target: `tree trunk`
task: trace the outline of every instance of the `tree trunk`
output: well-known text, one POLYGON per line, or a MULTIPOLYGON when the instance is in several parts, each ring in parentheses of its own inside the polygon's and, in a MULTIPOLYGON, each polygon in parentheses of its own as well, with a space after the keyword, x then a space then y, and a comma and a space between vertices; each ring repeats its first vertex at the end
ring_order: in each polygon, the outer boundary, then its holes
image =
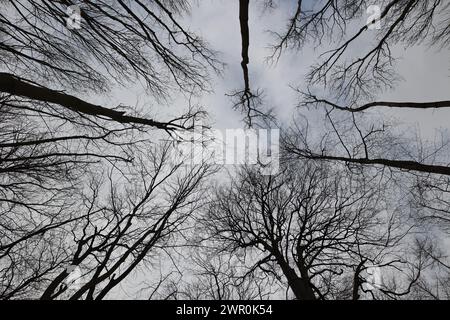
POLYGON ((297 299, 302 300, 316 300, 316 297, 307 279, 300 278, 297 274, 294 269, 289 266, 289 265, 279 253, 276 256, 277 261, 281 268, 284 274, 288 281, 289 285, 297 299))

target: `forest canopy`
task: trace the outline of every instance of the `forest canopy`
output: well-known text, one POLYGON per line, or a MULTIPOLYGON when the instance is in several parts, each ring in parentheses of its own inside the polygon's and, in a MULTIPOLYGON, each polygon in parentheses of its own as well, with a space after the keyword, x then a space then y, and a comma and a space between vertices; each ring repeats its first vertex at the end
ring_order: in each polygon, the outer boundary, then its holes
POLYGON ((188 0, 54 0, 0 0, 0 299, 78 299, 95 300, 119 298, 150 299, 296 299, 300 300, 417 299, 450 299, 450 207, 449 90, 450 2, 439 0, 289 0, 192 1, 188 0), (255 151, 226 158, 229 143, 235 149, 234 141, 255 151), (217 131, 235 129, 232 139, 218 138, 217 131), (216 158, 217 144, 226 145, 220 162, 216 158))

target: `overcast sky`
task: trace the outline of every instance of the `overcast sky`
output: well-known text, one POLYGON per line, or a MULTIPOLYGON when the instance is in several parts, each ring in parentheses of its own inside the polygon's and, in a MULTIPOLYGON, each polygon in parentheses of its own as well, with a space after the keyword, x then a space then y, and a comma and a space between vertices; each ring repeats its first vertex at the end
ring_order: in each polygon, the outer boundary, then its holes
MULTIPOLYGON (((298 97, 290 86, 300 87, 305 84, 304 76, 311 64, 317 61, 319 55, 326 47, 313 48, 309 46, 300 51, 285 51, 278 63, 269 65, 266 60, 271 51, 268 46, 273 43, 273 37, 267 30, 283 31, 289 18, 293 15, 296 1, 280 0, 276 9, 264 11, 260 2, 250 1, 249 24, 250 31, 249 66, 251 88, 264 88, 267 105, 276 109, 278 120, 287 124, 292 118, 298 97)), ((191 14, 183 19, 184 25, 207 41, 213 49, 220 52, 220 59, 227 64, 222 77, 213 77, 213 92, 193 99, 193 102, 202 106, 209 112, 214 128, 242 128, 243 124, 240 120, 243 116, 232 109, 232 102, 224 95, 234 90, 243 88, 243 81, 241 65, 241 38, 240 34, 238 1, 222 0, 198 0, 198 4, 193 6, 191 14)), ((427 101, 448 100, 450 96, 450 52, 422 45, 406 49, 400 46, 395 47, 393 54, 399 58, 395 68, 402 79, 392 90, 377 94, 377 100, 392 101, 427 101)), ((422 111, 408 109, 402 110, 391 110, 384 108, 381 114, 388 119, 394 118, 404 123, 407 127, 416 126, 424 138, 433 139, 437 130, 450 129, 450 111, 444 110, 432 111, 428 110, 422 111)), ((145 108, 152 104, 152 114, 157 116, 167 114, 176 115, 188 105, 186 98, 181 93, 168 99, 167 105, 153 102, 140 86, 135 85, 129 88, 115 90, 107 100, 107 104, 119 104, 138 105, 145 108)), ((130 278, 130 288, 141 280, 130 278)))
MULTIPOLYGON (((250 81, 252 89, 260 88, 264 89, 266 106, 276 108, 278 120, 288 124, 299 98, 290 86, 305 88, 304 76, 312 63, 317 62, 318 56, 326 47, 313 48, 309 46, 300 51, 285 51, 276 65, 265 61, 270 54, 269 45, 274 43, 274 38, 268 31, 283 31, 289 18, 293 15, 296 1, 290 0, 280 0, 276 9, 264 10, 261 1, 250 1, 249 23, 250 33, 249 63, 250 81)), ((207 41, 213 49, 220 53, 220 59, 227 64, 223 76, 213 76, 212 88, 214 92, 192 99, 193 103, 203 106, 209 113, 215 128, 243 128, 242 115, 232 109, 232 102, 224 95, 234 90, 243 88, 243 81, 241 65, 241 40, 238 13, 238 1, 222 0, 199 0, 193 5, 191 14, 183 19, 184 25, 207 41)), ((423 45, 405 49, 400 46, 394 47, 394 56, 398 57, 395 68, 402 79, 392 90, 377 94, 378 100, 411 101, 427 101, 448 100, 450 91, 450 53, 448 49, 430 48, 423 45)), ((181 94, 170 97, 167 104, 154 102, 138 84, 129 88, 114 90, 105 103, 116 105, 120 103, 131 105, 138 105, 145 110, 150 104, 152 116, 163 117, 167 114, 178 115, 180 109, 185 109, 188 105, 186 97, 181 94)), ((405 124, 419 126, 423 135, 432 138, 436 129, 449 128, 450 111, 444 110, 433 111, 403 110, 391 110, 384 108, 381 113, 388 118, 394 117, 405 124)))

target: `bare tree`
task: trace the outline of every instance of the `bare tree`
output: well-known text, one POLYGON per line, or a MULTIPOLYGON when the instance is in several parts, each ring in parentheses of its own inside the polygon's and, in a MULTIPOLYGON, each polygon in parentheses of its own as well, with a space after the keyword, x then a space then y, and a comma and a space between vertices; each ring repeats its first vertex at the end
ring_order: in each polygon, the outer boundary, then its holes
POLYGON ((217 250, 210 248, 205 250, 205 246, 192 251, 192 261, 188 259, 189 267, 184 272, 175 276, 172 275, 171 280, 163 279, 166 283, 162 286, 159 284, 153 288, 151 296, 153 298, 167 299, 212 300, 264 300, 272 298, 281 291, 282 287, 277 279, 269 277, 262 271, 254 270, 249 271, 248 267, 238 257, 225 253, 217 254, 217 250))
POLYGON ((185 114, 166 121, 157 121, 148 117, 149 109, 140 114, 136 108, 124 106, 99 106, 79 97, 79 94, 108 92, 116 85, 127 85, 142 80, 153 97, 162 98, 176 85, 187 92, 206 90, 208 69, 218 70, 219 64, 203 41, 182 27, 175 19, 189 8, 185 1, 121 1, 113 3, 105 1, 84 1, 80 3, 72 1, 4 1, 5 10, 0 15, 1 56, 0 61, 0 108, 6 124, 2 128, 2 139, 0 164, 2 173, 16 172, 16 174, 53 177, 69 172, 71 167, 94 162, 104 159, 108 161, 131 161, 129 150, 132 144, 151 137, 141 135, 151 129, 161 129, 170 132, 192 128, 194 120, 204 113, 189 107, 185 114), (77 5, 80 9, 81 28, 69 28, 68 8, 77 5))
MULTIPOLYGON (((407 171, 448 175, 450 171, 446 162, 430 163, 424 160, 412 159, 409 154, 396 155, 387 153, 380 156, 378 152, 371 149, 373 138, 383 132, 385 127, 369 120, 374 114, 364 114, 376 108, 419 109, 449 108, 450 100, 415 102, 405 97, 406 101, 389 101, 373 99, 385 89, 394 88, 396 77, 394 70, 396 45, 403 44, 409 47, 421 43, 425 43, 431 46, 446 48, 449 42, 448 13, 449 4, 438 0, 422 1, 391 0, 377 2, 374 9, 379 9, 379 14, 374 11, 367 11, 374 5, 369 1, 326 0, 313 2, 297 1, 296 9, 284 32, 273 32, 276 41, 273 47, 272 59, 278 60, 286 49, 299 50, 310 42, 324 49, 318 64, 312 66, 307 76, 307 83, 296 89, 300 94, 299 108, 311 107, 323 111, 324 119, 331 127, 341 148, 335 152, 328 150, 315 150, 304 145, 289 149, 299 156, 317 160, 336 161, 352 164, 375 165, 407 171), (351 130, 359 142, 350 142, 344 138, 351 130), (344 129, 338 125, 344 117, 351 126, 344 129), (369 40, 369 44, 360 44, 362 39, 369 40), (373 124, 364 128, 364 122, 373 124), (321 96, 332 96, 327 99, 321 96), (354 114, 362 114, 359 118, 354 114), (374 14, 369 17, 368 12, 374 14)), ((386 136, 384 140, 389 141, 390 136, 386 136)))
POLYGON ((274 33, 278 40, 273 47, 275 57, 279 56, 284 48, 300 48, 310 41, 321 45, 330 39, 338 39, 339 43, 336 48, 330 48, 323 56, 323 60, 313 67, 308 77, 312 84, 322 82, 329 85, 338 95, 347 97, 352 102, 361 94, 371 97, 373 89, 392 84, 392 71, 391 66, 394 59, 391 48, 397 43, 405 43, 411 46, 420 42, 426 41, 432 45, 440 45, 444 46, 448 44, 450 32, 448 28, 448 4, 438 0, 419 1, 415 0, 392 0, 380 1, 376 3, 379 13, 368 17, 367 13, 372 4, 370 1, 326 0, 312 4, 300 0, 285 32, 281 33, 274 33), (358 41, 365 36, 371 36, 371 32, 375 34, 373 43, 362 56, 348 57, 347 53, 353 45, 358 45, 358 41), (355 32, 351 31, 351 27, 362 22, 362 27, 357 27, 355 32))
MULTIPOLYGON (((243 121, 247 127, 251 128, 257 126, 267 126, 275 121, 275 117, 272 109, 265 108, 264 103, 264 91, 261 89, 252 89, 249 72, 250 57, 249 52, 250 43, 249 14, 250 0, 239 0, 239 21, 241 36, 241 65, 243 77, 243 90, 238 90, 228 95, 231 99, 233 104, 233 109, 241 112, 244 116, 243 121)), ((266 6, 271 6, 268 4, 263 4, 266 6)))
POLYGON ((309 160, 298 163, 291 163, 275 176, 262 176, 256 171, 248 168, 239 172, 231 184, 218 190, 203 221, 207 239, 214 240, 217 250, 242 256, 250 270, 264 271, 267 275, 282 278, 297 299, 357 299, 363 294, 374 297, 383 296, 397 297, 409 293, 413 284, 418 280, 425 265, 417 260, 413 263, 407 254, 402 255, 403 239, 408 236, 410 228, 402 226, 401 213, 387 210, 383 203, 382 190, 373 187, 370 182, 327 165, 314 163, 309 160), (396 277, 405 280, 394 283, 378 283, 379 287, 370 287, 369 271, 372 267, 388 276, 392 272, 400 270, 396 277))
MULTIPOLYGON (((2 215, 0 220, 1 298, 39 297, 52 277, 59 274, 52 284, 57 287, 47 289, 44 298, 60 296, 67 273, 62 272, 68 263, 91 260, 95 252, 108 252, 97 275, 91 282, 89 294, 103 296, 119 283, 116 279, 105 284, 104 268, 109 268, 109 257, 116 248, 113 237, 128 236, 118 231, 123 223, 136 218, 118 218, 126 212, 118 212, 100 204, 105 185, 99 182, 90 182, 88 178, 101 172, 113 172, 111 191, 117 189, 118 174, 129 175, 132 168, 144 168, 139 149, 149 147, 145 140, 156 140, 152 129, 159 129, 169 133, 192 128, 193 121, 204 114, 202 110, 195 110, 190 106, 177 117, 167 120, 157 121, 149 117, 149 108, 141 112, 130 106, 101 106, 89 102, 85 95, 108 92, 117 85, 128 85, 138 82, 144 83, 148 93, 159 101, 165 98, 175 88, 180 88, 187 94, 194 94, 208 89, 208 71, 219 71, 221 65, 203 41, 180 24, 177 19, 190 9, 187 1, 120 1, 112 3, 107 1, 3 1, 0 16, 0 117, 2 123, 0 133, 0 208, 2 215), (73 8, 80 8, 80 28, 69 25, 73 8), (88 253, 78 252, 68 245, 67 232, 74 232, 73 245, 88 253), (97 248, 96 241, 105 236, 103 247, 97 248), (107 229, 94 230, 97 222, 107 229), (101 284, 105 286, 100 293, 95 291, 101 284), (81 229, 88 233, 80 235, 81 229)), ((172 217, 186 199, 203 174, 195 170, 185 178, 193 180, 179 184, 179 194, 173 194, 174 203, 155 215, 154 230, 132 247, 126 256, 135 255, 138 262, 136 251, 145 252, 150 250, 172 217)), ((134 268, 137 262, 120 275, 121 280, 134 268)), ((170 175, 179 172, 180 164, 175 164, 170 175)), ((122 209, 134 211, 130 203, 122 209)), ((146 158, 156 163, 158 158, 146 158)), ((123 261, 114 268, 123 267, 123 261)))
MULTIPOLYGON (((182 162, 172 163, 172 144, 165 143, 159 146, 148 146, 147 151, 141 154, 128 174, 110 169, 104 177, 98 171, 89 184, 89 190, 85 190, 83 201, 70 213, 67 208, 61 207, 57 217, 64 220, 60 223, 54 222, 39 230, 9 244, 2 245, 2 282, 11 279, 8 284, 2 284, 3 298, 41 296, 42 299, 53 299, 62 297, 72 299, 102 299, 134 270, 139 266, 144 270, 151 267, 152 260, 160 255, 169 254, 170 248, 177 243, 177 234, 184 228, 191 214, 201 206, 200 195, 203 180, 210 172, 210 168, 204 165, 185 167, 182 162), (80 271, 79 287, 72 288, 67 281, 70 271, 69 266, 77 267, 80 271), (30 276, 20 268, 26 268, 34 272, 30 276), (105 188, 109 184, 109 194, 105 194, 105 188)), ((20 222, 24 223, 22 215, 20 222)))
MULTIPOLYGON (((378 0, 379 14, 365 20, 370 0, 342 0, 298 1, 283 33, 271 30, 275 40, 269 60, 278 61, 286 50, 299 50, 310 43, 325 51, 307 73, 306 84, 294 89, 299 93, 298 112, 292 123, 283 127, 281 171, 268 176, 253 167, 238 168, 220 187, 206 182, 216 169, 205 163, 189 166, 175 153, 180 132, 193 129, 196 121, 207 116, 206 110, 193 106, 190 98, 211 90, 210 75, 223 69, 215 51, 180 22, 190 10, 189 0, 48 1, 3 0, 0 23, 0 298, 82 299, 95 300, 113 297, 120 286, 137 273, 147 285, 140 292, 152 299, 250 299, 293 298, 305 300, 326 299, 356 299, 449 298, 450 264, 446 247, 450 217, 448 140, 445 135, 432 146, 415 136, 401 136, 395 123, 373 112, 387 110, 433 110, 450 108, 449 100, 423 101, 392 101, 378 97, 397 83, 394 48, 401 44, 447 48, 450 41, 449 4, 441 0, 378 0), (155 104, 169 103, 171 93, 180 92, 186 97, 186 106, 176 115, 154 117, 154 108, 92 102, 119 87, 142 84, 155 104), (155 264, 167 259, 171 265, 155 279, 155 264), (310 110, 323 119, 311 125, 310 110), (170 140, 157 144, 158 137, 170 140)), ((251 76, 251 32, 248 21, 254 1, 239 0, 239 15, 243 87, 230 94, 233 108, 243 114, 246 127, 272 126, 277 122, 271 110, 264 108, 264 94, 251 76)), ((266 9, 277 10, 277 0, 259 2, 266 9)))

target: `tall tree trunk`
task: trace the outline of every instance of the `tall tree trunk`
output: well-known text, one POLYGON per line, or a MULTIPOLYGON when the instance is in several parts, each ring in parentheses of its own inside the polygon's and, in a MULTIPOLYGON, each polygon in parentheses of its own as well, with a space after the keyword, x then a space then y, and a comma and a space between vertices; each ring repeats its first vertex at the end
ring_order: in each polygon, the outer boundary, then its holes
POLYGON ((282 269, 283 273, 287 279, 290 287, 297 299, 302 300, 316 300, 316 297, 310 284, 308 279, 302 278, 298 276, 294 269, 289 266, 289 265, 278 251, 275 255, 278 263, 282 269))

